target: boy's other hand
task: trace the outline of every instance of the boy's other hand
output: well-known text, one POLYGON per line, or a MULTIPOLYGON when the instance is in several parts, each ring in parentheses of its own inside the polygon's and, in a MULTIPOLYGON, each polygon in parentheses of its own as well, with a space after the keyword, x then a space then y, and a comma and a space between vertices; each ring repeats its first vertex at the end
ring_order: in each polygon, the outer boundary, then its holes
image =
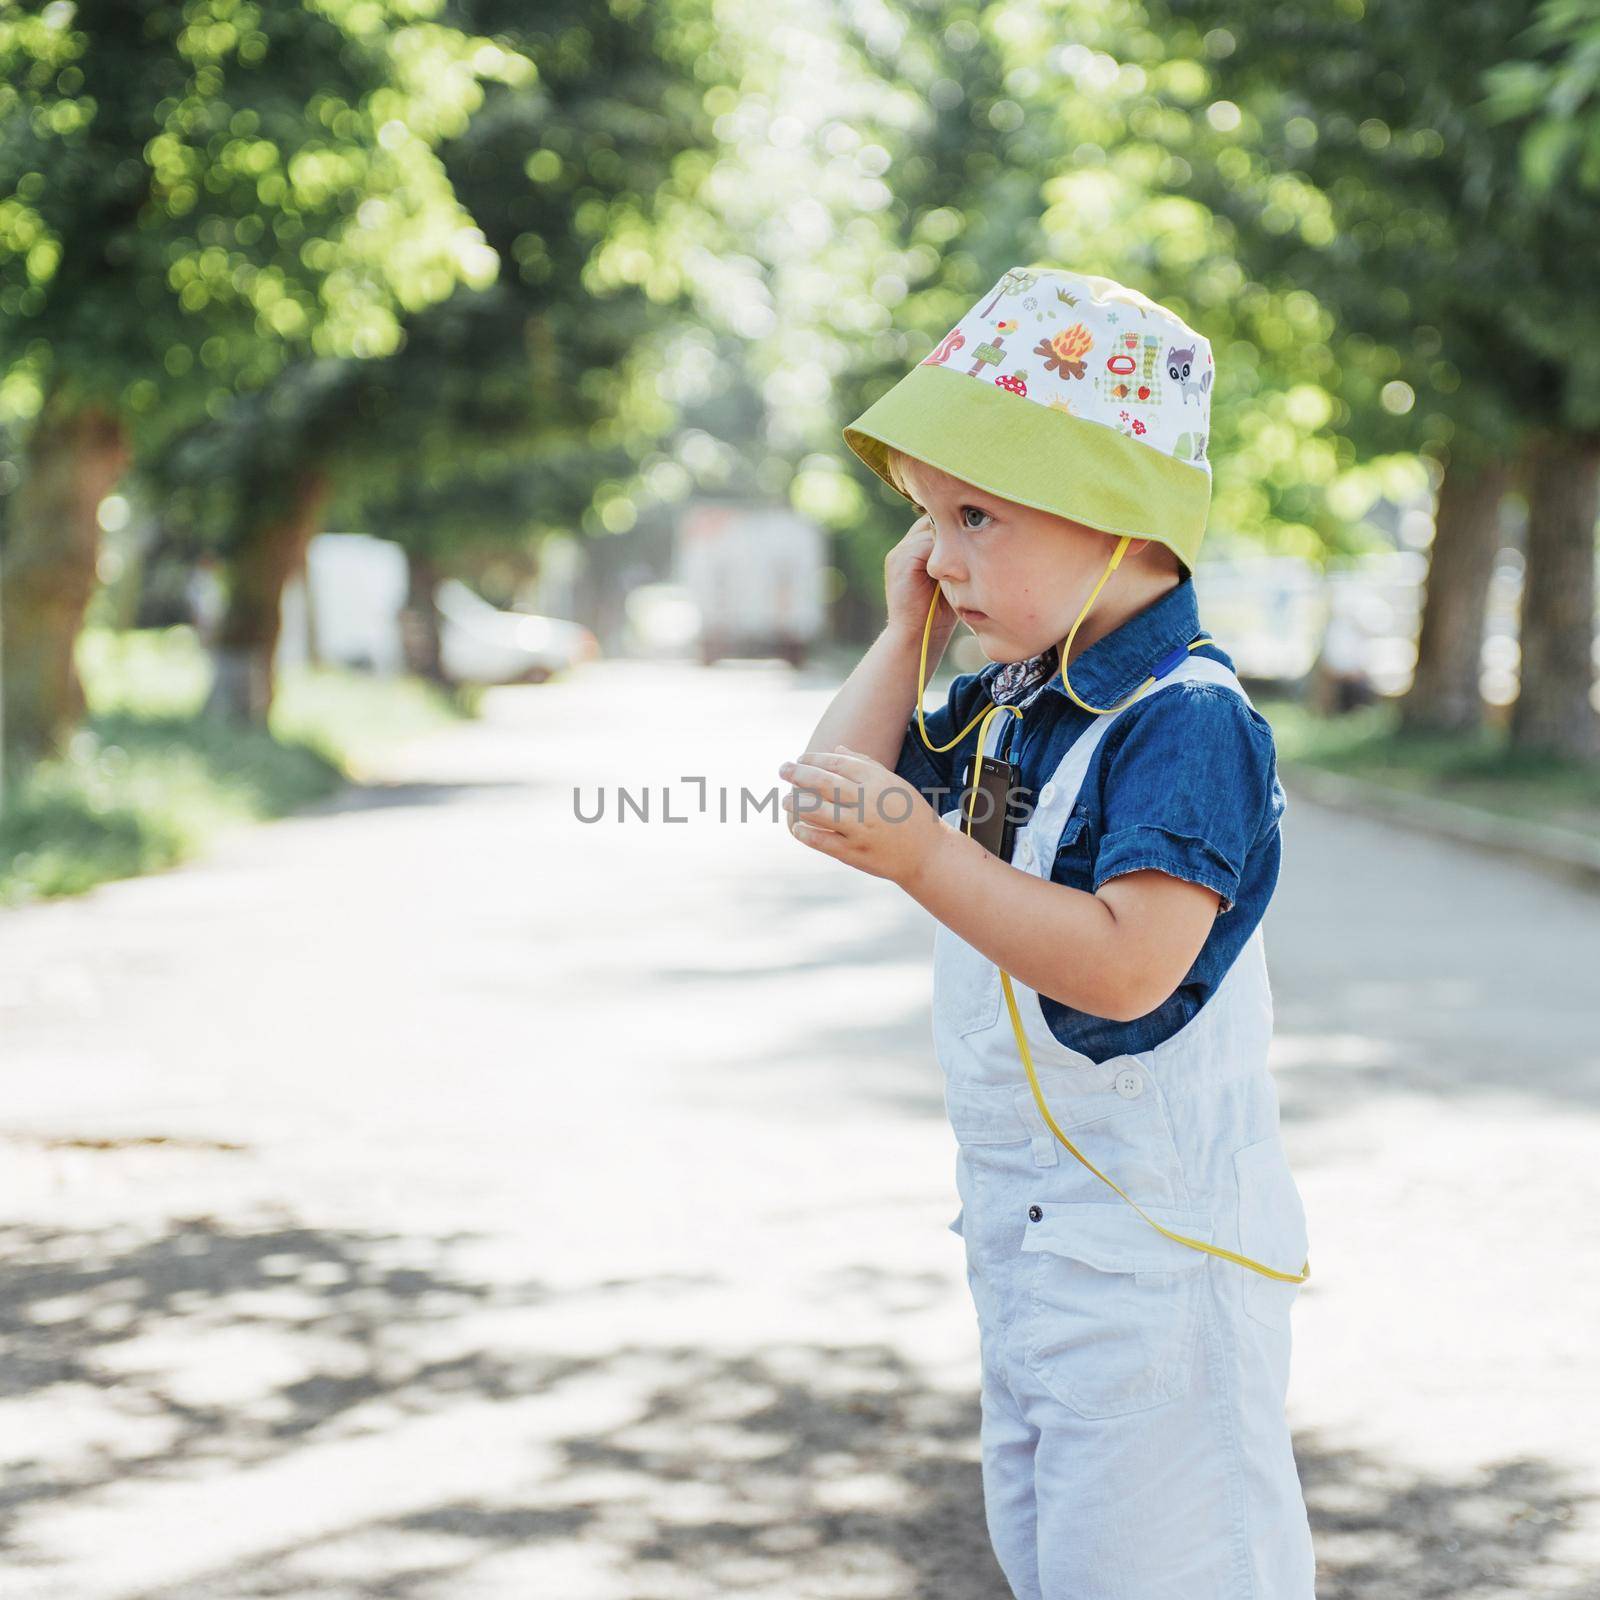
POLYGON ((796 761, 783 763, 778 772, 794 786, 783 802, 791 833, 801 842, 852 867, 906 887, 936 845, 945 826, 919 790, 874 759, 840 745, 831 752, 804 751, 796 761))
MULTIPOLYGON (((926 571, 935 538, 929 517, 925 513, 915 521, 900 542, 890 550, 885 560, 885 591, 888 628, 916 642, 919 649, 937 584, 926 571)), ((960 620, 948 603, 942 601, 935 613, 929 643, 930 663, 940 659, 960 620)))

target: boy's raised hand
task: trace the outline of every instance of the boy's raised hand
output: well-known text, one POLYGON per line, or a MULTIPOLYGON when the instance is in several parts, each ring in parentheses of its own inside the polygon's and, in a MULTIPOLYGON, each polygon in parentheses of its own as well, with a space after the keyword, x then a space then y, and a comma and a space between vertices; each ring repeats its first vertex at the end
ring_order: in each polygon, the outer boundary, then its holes
MULTIPOLYGON (((886 622, 890 628, 920 644, 937 584, 926 571, 935 538, 929 517, 925 513, 914 522, 900 542, 889 551, 885 559, 886 622)), ((941 603, 935 612, 929 641, 930 663, 938 661, 959 624, 959 618, 948 603, 941 603)))
POLYGON ((930 856, 944 826, 921 792, 874 759, 841 745, 831 752, 805 751, 796 762, 785 762, 778 770, 794 787, 783 803, 791 833, 803 843, 850 866, 906 887, 930 856))

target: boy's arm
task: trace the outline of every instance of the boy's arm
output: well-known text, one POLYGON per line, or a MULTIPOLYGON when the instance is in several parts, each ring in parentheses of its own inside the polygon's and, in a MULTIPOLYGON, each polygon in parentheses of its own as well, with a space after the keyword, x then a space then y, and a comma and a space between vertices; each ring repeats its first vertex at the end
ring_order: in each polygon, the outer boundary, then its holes
POLYGON ((1115 1021, 1134 1021, 1162 1005, 1187 975, 1221 911, 1232 908, 1246 853, 1268 808, 1273 819, 1284 809, 1270 724, 1228 689, 1193 684, 1155 696, 1108 753, 1106 831, 1095 863, 1095 892, 1076 889, 1016 869, 938 818, 906 780, 874 760, 813 750, 785 774, 813 804, 796 835, 818 851, 898 884, 953 932, 1038 992, 1074 1009, 1115 1021))
POLYGON ((1235 693, 1219 686, 1188 684, 1155 696, 1108 737, 1105 758, 1105 830, 1096 855, 1093 892, 1032 878, 959 836, 938 846, 924 873, 913 866, 916 899, 967 941, 1035 989, 1065 1005, 1113 1020, 1133 1021, 1165 1003, 1191 969, 1221 912, 1232 908, 1247 855, 1263 826, 1283 810, 1271 728, 1264 718, 1235 693))
POLYGON ((1004 862, 971 838, 942 824, 900 886, 949 929, 1030 988, 1068 1007, 1114 1021, 1133 1021, 1159 1006, 1177 987, 1191 967, 1214 924, 1219 897, 1214 890, 1151 869, 1122 874, 1093 894, 1034 876, 1004 862))
MULTIPOLYGON (((884 559, 886 626, 833 699, 807 744, 807 751, 832 751, 841 745, 865 754, 893 771, 905 746, 907 729, 915 709, 925 636, 927 641, 926 673, 934 673, 958 624, 949 606, 939 606, 930 618, 937 587, 925 570, 934 540, 930 519, 922 513, 884 559)), ((916 770, 906 775, 923 788, 938 786, 941 774, 936 761, 913 761, 916 770)))
MULTIPOLYGON (((830 751, 841 744, 869 756, 892 770, 899 756, 905 731, 915 705, 922 637, 887 625, 841 687, 803 748, 812 751, 830 751)), ((936 663, 929 661, 930 673, 936 663)))
POLYGON ((1042 879, 1002 861, 974 839, 943 822, 916 788, 865 753, 808 750, 798 763, 786 763, 778 770, 795 788, 786 806, 792 831, 803 843, 844 863, 895 882, 961 938, 1036 991, 1075 1009, 1112 1020, 1130 1021, 1149 1012, 1177 987, 1198 953, 1217 913, 1217 891, 1128 861, 1096 894, 1042 879))

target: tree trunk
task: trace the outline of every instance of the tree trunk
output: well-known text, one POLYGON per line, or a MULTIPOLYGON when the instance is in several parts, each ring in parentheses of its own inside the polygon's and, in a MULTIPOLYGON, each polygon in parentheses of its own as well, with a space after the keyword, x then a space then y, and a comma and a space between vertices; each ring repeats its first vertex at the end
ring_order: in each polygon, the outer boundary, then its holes
POLYGON ((1469 462, 1459 459, 1446 467, 1439 491, 1418 642, 1418 656, 1412 684, 1399 704, 1400 726, 1405 732, 1470 732, 1481 725, 1483 707, 1480 674, 1489 585, 1500 542, 1499 507, 1511 479, 1511 469, 1502 459, 1469 462))
POLYGON ((1510 738, 1514 748, 1590 760, 1600 755, 1600 725, 1591 698, 1594 675, 1596 518, 1600 508, 1600 433, 1542 435, 1533 442, 1526 458, 1529 516, 1519 632, 1521 649, 1520 690, 1512 712, 1510 738))
POLYGON ((408 595, 402 618, 402 646, 408 671, 438 684, 448 686, 448 680, 443 667, 439 616, 434 596, 441 575, 432 557, 407 549, 408 595))
POLYGON ((96 406, 62 411, 48 401, 29 436, 4 551, 4 581, 0 588, 0 690, 5 698, 0 717, 8 755, 7 780, 22 777, 28 763, 61 751, 87 709, 74 661, 75 646, 96 582, 99 544, 98 505, 122 475, 130 456, 125 435, 117 416, 96 406))
POLYGON ((321 644, 316 598, 309 570, 309 541, 315 534, 315 530, 302 549, 300 565, 289 576, 300 578, 305 621, 307 663, 311 666, 318 667, 325 665, 321 644))
POLYGON ((325 472, 312 469, 300 474, 284 514, 267 518, 250 531, 232 559, 229 602, 211 652, 215 678, 203 712, 265 729, 268 723, 274 687, 274 662, 280 626, 282 593, 289 578, 304 567, 307 545, 320 526, 332 483, 325 472))

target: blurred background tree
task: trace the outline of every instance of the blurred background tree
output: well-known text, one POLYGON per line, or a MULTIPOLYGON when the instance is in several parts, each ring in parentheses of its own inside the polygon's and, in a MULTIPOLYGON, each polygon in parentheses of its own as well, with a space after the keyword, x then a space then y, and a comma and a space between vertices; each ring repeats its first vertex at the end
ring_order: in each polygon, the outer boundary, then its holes
POLYGON ((1493 121, 1512 121, 1520 125, 1522 176, 1531 187, 1547 195, 1565 182, 1589 192, 1600 191, 1600 11, 1583 0, 1541 0, 1532 21, 1516 36, 1506 58, 1484 74, 1490 89, 1485 108, 1493 121))
POLYGON ((641 465, 669 436, 678 414, 658 400, 654 340, 689 308, 688 286, 661 242, 661 220, 692 188, 712 130, 694 70, 706 17, 700 3, 669 7, 574 0, 542 7, 532 32, 519 0, 457 0, 461 25, 515 44, 536 65, 536 81, 493 89, 464 134, 442 151, 454 187, 506 265, 493 297, 471 311, 464 344, 447 330, 452 308, 440 307, 392 369, 374 372, 391 413, 410 401, 434 419, 428 447, 420 452, 402 414, 386 428, 391 470, 359 487, 351 516, 401 542, 410 559, 418 671, 438 674, 438 620, 432 596, 446 569, 526 549, 536 570, 542 540, 582 527, 602 484, 642 493, 641 465))
POLYGON ((697 95, 678 56, 641 7, 598 11, 585 3, 543 13, 537 33, 518 30, 519 9, 500 0, 464 0, 444 14, 497 70, 473 114, 444 129, 436 151, 456 201, 470 214, 501 267, 493 284, 460 286, 451 297, 401 316, 396 350, 379 358, 300 356, 266 385, 174 441, 157 469, 165 492, 189 490, 194 544, 214 537, 231 573, 228 606, 214 650, 216 675, 208 709, 263 724, 269 715, 282 588, 329 515, 380 529, 406 549, 411 576, 409 649, 413 671, 443 682, 434 591, 443 572, 486 554, 535 550, 541 535, 579 522, 600 479, 631 474, 637 449, 606 433, 636 385, 643 341, 683 291, 671 281, 599 280, 591 269, 599 239, 612 247, 628 229, 648 240, 654 200, 670 188, 674 162, 709 138, 697 95))
MULTIPOLYGON (((0 208, 0 347, 6 354, 0 409, 21 430, 20 475, 6 529, 3 640, 4 731, 8 749, 26 759, 59 746, 84 709, 72 651, 96 575, 97 507, 135 452, 269 384, 298 353, 371 359, 396 349, 402 314, 494 278, 498 259, 456 198, 433 146, 462 127, 481 95, 479 76, 512 69, 512 58, 430 18, 427 0, 321 0, 270 6, 223 0, 177 6, 154 0, 13 4, 0 19, 0 208)), ((311 523, 308 504, 323 493, 314 475, 286 486, 278 513, 311 523)))
POLYGON ((1491 565, 1500 543, 1499 500, 1518 481, 1529 499, 1524 606, 1545 625, 1523 630, 1520 691, 1511 722, 1512 744, 1578 756, 1600 753, 1588 633, 1594 608, 1594 529, 1600 466, 1600 307, 1590 266, 1600 248, 1600 210, 1523 182, 1520 128, 1486 103, 1492 74, 1523 48, 1540 49, 1531 2, 1363 8, 1337 0, 1292 8, 1155 0, 1145 8, 1167 48, 1190 62, 1205 81, 1206 113, 1190 119, 1189 192, 1226 224, 1234 253, 1253 275, 1287 293, 1309 293, 1333 319, 1332 357, 1323 379, 1339 408, 1339 428, 1363 459, 1403 450, 1428 462, 1438 496, 1415 678, 1401 708, 1408 729, 1460 731, 1480 721, 1479 662, 1491 565))

